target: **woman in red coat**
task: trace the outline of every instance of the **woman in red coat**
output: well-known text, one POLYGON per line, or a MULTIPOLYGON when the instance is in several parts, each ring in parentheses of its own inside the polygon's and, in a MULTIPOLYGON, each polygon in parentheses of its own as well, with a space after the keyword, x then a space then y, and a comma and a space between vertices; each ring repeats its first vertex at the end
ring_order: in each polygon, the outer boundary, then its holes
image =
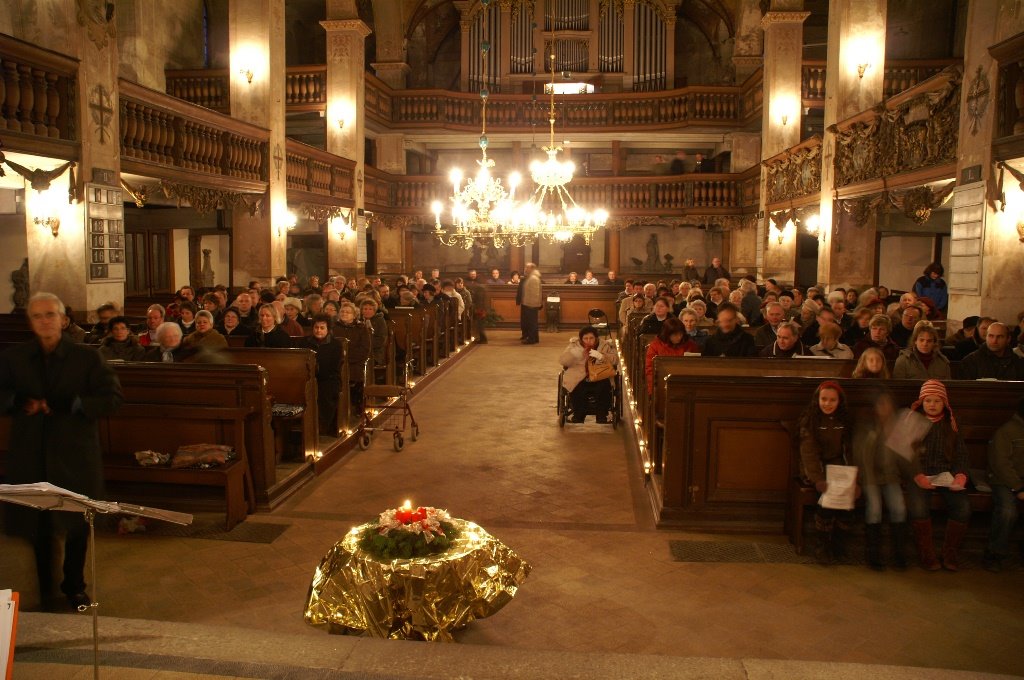
POLYGON ((676 356, 683 356, 686 352, 700 353, 700 349, 687 333, 682 323, 678 318, 670 316, 663 323, 657 338, 652 341, 648 347, 646 355, 646 380, 648 393, 653 393, 653 366, 654 358, 659 355, 676 356))

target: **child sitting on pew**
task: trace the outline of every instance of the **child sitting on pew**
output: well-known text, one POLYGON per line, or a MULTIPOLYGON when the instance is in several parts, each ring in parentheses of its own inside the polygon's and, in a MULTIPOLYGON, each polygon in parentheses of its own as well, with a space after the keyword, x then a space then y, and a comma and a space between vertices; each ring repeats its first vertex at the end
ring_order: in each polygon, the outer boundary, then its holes
MULTIPOLYGON (((820 494, 827 491, 826 465, 848 465, 851 458, 852 421, 847 406, 845 394, 839 384, 831 380, 826 380, 817 387, 799 422, 800 476, 806 484, 814 486, 820 494)), ((818 541, 815 552, 816 561, 824 565, 831 564, 844 556, 844 537, 852 526, 853 511, 827 508, 817 505, 815 512, 815 525, 818 541)))
POLYGON ((906 486, 907 503, 914 530, 921 566, 928 571, 943 569, 957 572, 959 547, 966 533, 971 512, 969 500, 965 491, 969 466, 968 452, 949 403, 946 388, 939 380, 928 380, 922 385, 918 399, 910 408, 915 411, 919 409, 933 423, 918 447, 914 463, 913 483, 906 486), (947 518, 941 564, 934 550, 930 509, 931 497, 936 494, 941 496, 947 511, 947 518), (941 474, 946 480, 937 479, 941 474))
POLYGON ((881 552, 881 528, 883 502, 889 513, 891 546, 890 563, 894 569, 901 571, 906 569, 905 546, 907 536, 906 509, 900 478, 909 479, 909 462, 888 446, 888 439, 897 423, 897 415, 892 395, 884 391, 880 391, 874 401, 872 417, 856 426, 853 441, 853 454, 865 500, 865 539, 866 561, 869 568, 878 571, 884 570, 886 564, 881 552))

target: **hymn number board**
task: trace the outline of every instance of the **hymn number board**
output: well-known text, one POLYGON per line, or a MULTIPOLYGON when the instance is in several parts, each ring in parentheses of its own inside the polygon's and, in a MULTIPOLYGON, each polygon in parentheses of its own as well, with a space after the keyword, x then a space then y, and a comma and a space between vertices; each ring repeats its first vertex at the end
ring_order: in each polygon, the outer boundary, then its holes
POLYGON ((122 191, 119 187, 97 184, 86 184, 87 207, 88 267, 90 281, 122 281, 126 279, 125 264, 124 212, 122 200, 122 191))

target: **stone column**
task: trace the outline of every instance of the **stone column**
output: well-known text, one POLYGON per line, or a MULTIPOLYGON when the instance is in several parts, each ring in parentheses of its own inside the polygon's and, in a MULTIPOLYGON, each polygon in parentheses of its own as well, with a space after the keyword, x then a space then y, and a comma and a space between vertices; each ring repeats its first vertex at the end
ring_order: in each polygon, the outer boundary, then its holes
POLYGON ((834 204, 834 168, 835 134, 827 130, 830 126, 879 103, 883 98, 884 58, 887 0, 835 0, 830 4, 826 77, 821 193, 819 209, 820 231, 817 281, 832 287, 844 286, 862 289, 873 282, 876 258, 875 219, 858 228, 847 215, 837 214, 834 204), (858 66, 865 66, 861 74, 858 66))
POLYGON ((589 23, 588 27, 590 32, 588 47, 588 72, 592 74, 598 74, 600 70, 599 58, 600 38, 600 0, 590 0, 589 5, 589 23))
MULTIPOLYGON (((770 11, 763 16, 764 44, 763 112, 761 158, 766 159, 800 142, 801 134, 802 23, 810 14, 799 10, 802 6, 802 0, 774 0, 770 11)), ((780 282, 792 282, 795 277, 796 242, 792 229, 788 230, 781 244, 774 238, 765 238, 768 215, 756 231, 764 250, 761 262, 761 276, 775 278, 780 282)), ((760 199, 760 210, 764 212, 767 193, 762 172, 760 199)))
POLYGON ((666 40, 666 72, 665 85, 666 89, 675 89, 675 34, 676 16, 671 16, 665 20, 666 40))
POLYGON ((759 0, 742 0, 737 16, 737 23, 732 60, 735 68, 736 78, 736 83, 740 84, 755 71, 762 66, 763 42, 763 34, 761 28, 761 13, 759 0))
POLYGON ((285 124, 285 89, 286 79, 284 46, 285 34, 284 0, 229 0, 230 92, 231 117, 270 129, 269 190, 262 217, 251 217, 243 211, 232 211, 230 217, 234 242, 232 267, 234 281, 243 285, 250 279, 262 279, 266 284, 272 277, 286 274, 287 229, 282 226, 288 211, 285 124), (252 72, 250 83, 246 72, 252 72))
POLYGON ((634 77, 634 66, 635 46, 634 35, 636 10, 635 5, 636 0, 624 0, 623 5, 623 67, 624 73, 622 84, 623 91, 628 92, 633 91, 634 77))
POLYGON ((357 216, 352 222, 354 229, 352 237, 341 240, 330 239, 327 259, 330 272, 352 275, 361 269, 357 247, 360 231, 365 230, 358 218, 364 206, 363 194, 365 167, 364 147, 365 133, 365 119, 362 113, 365 107, 364 42, 371 29, 359 18, 338 18, 345 16, 357 16, 353 8, 348 8, 346 3, 328 2, 328 19, 320 23, 327 32, 327 93, 329 105, 345 112, 346 125, 342 128, 328 125, 326 151, 355 161, 353 197, 357 216), (336 3, 345 7, 334 7, 336 3))
POLYGON ((1018 225, 1024 221, 1024 192, 1019 181, 1005 170, 1002 183, 1003 200, 998 200, 1000 171, 996 166, 991 141, 1017 132, 1019 126, 998 129, 1001 101, 1017 101, 1008 114, 1022 107, 1014 90, 1000 90, 999 63, 1021 63, 1020 47, 1004 42, 1024 31, 1024 13, 1012 3, 969 3, 968 10, 958 147, 957 177, 962 177, 968 169, 974 175, 980 165, 980 181, 962 184, 953 192, 952 255, 945 277, 951 294, 948 315, 953 327, 959 327, 962 319, 971 315, 989 316, 1013 326, 1021 309, 1020 290, 1024 280, 1021 264, 1024 248, 1018 225), (984 105, 984 113, 976 117, 969 112, 969 102, 976 111, 984 105))
MULTIPOLYGON (((373 234, 377 247, 376 251, 378 269, 390 272, 398 272, 412 267, 412 261, 405 259, 403 242, 408 220, 382 219, 376 216, 373 225, 373 234)), ((375 140, 377 152, 377 167, 386 172, 397 175, 405 175, 407 170, 406 165, 405 144, 404 135, 400 133, 379 135, 375 140)))
MULTIPOLYGON (((120 164, 118 102, 119 53, 114 28, 117 18, 106 20, 84 15, 77 22, 72 14, 66 22, 47 27, 42 45, 79 59, 76 111, 76 125, 81 143, 81 156, 74 170, 76 186, 71 185, 71 172, 66 171, 51 181, 50 190, 38 192, 25 182, 25 223, 29 272, 29 293, 48 292, 58 295, 82 319, 106 301, 123 302, 124 282, 114 279, 115 272, 108 270, 109 279, 89 280, 90 234, 86 211, 85 183, 95 181, 119 192, 120 164), (50 227, 33 222, 37 218, 59 218, 59 231, 55 237, 50 227), (69 190, 76 191, 77 202, 69 202, 69 190)), ((30 169, 53 170, 65 163, 60 160, 40 157, 29 165, 30 169)), ((7 168, 7 180, 21 179, 7 168)), ((26 6, 25 12, 42 11, 40 7, 26 6)), ((39 26, 53 18, 39 16, 39 26)))
MULTIPOLYGON (((511 41, 512 7, 511 0, 500 0, 499 5, 500 15, 498 43, 498 51, 497 72, 493 75, 502 93, 511 93, 510 67, 511 63, 511 41)), ((495 42, 492 37, 492 44, 495 42)))
POLYGON ((608 262, 606 263, 609 270, 620 272, 620 263, 621 239, 620 230, 608 228, 606 234, 608 245, 608 262))
MULTIPOLYGON (((406 60, 405 36, 406 20, 402 13, 403 3, 374 3, 374 19, 376 34, 376 61, 371 64, 377 77, 393 89, 405 89, 407 85, 407 78, 410 68, 406 60)), ((344 15, 333 18, 346 18, 344 15)))
POLYGON ((461 54, 460 83, 460 90, 464 92, 469 91, 469 77, 471 60, 476 59, 479 52, 479 45, 471 45, 470 36, 471 22, 467 15, 469 0, 455 0, 453 4, 460 14, 460 50, 461 54))

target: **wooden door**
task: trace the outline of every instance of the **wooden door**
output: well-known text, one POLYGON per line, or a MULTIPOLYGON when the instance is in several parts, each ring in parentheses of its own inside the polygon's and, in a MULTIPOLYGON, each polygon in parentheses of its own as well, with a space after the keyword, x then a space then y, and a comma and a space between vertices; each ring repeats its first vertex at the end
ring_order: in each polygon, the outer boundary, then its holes
POLYGON ((134 230, 126 232, 126 275, 125 292, 126 296, 134 295, 151 297, 162 294, 170 294, 172 290, 171 276, 172 264, 169 231, 134 230))

